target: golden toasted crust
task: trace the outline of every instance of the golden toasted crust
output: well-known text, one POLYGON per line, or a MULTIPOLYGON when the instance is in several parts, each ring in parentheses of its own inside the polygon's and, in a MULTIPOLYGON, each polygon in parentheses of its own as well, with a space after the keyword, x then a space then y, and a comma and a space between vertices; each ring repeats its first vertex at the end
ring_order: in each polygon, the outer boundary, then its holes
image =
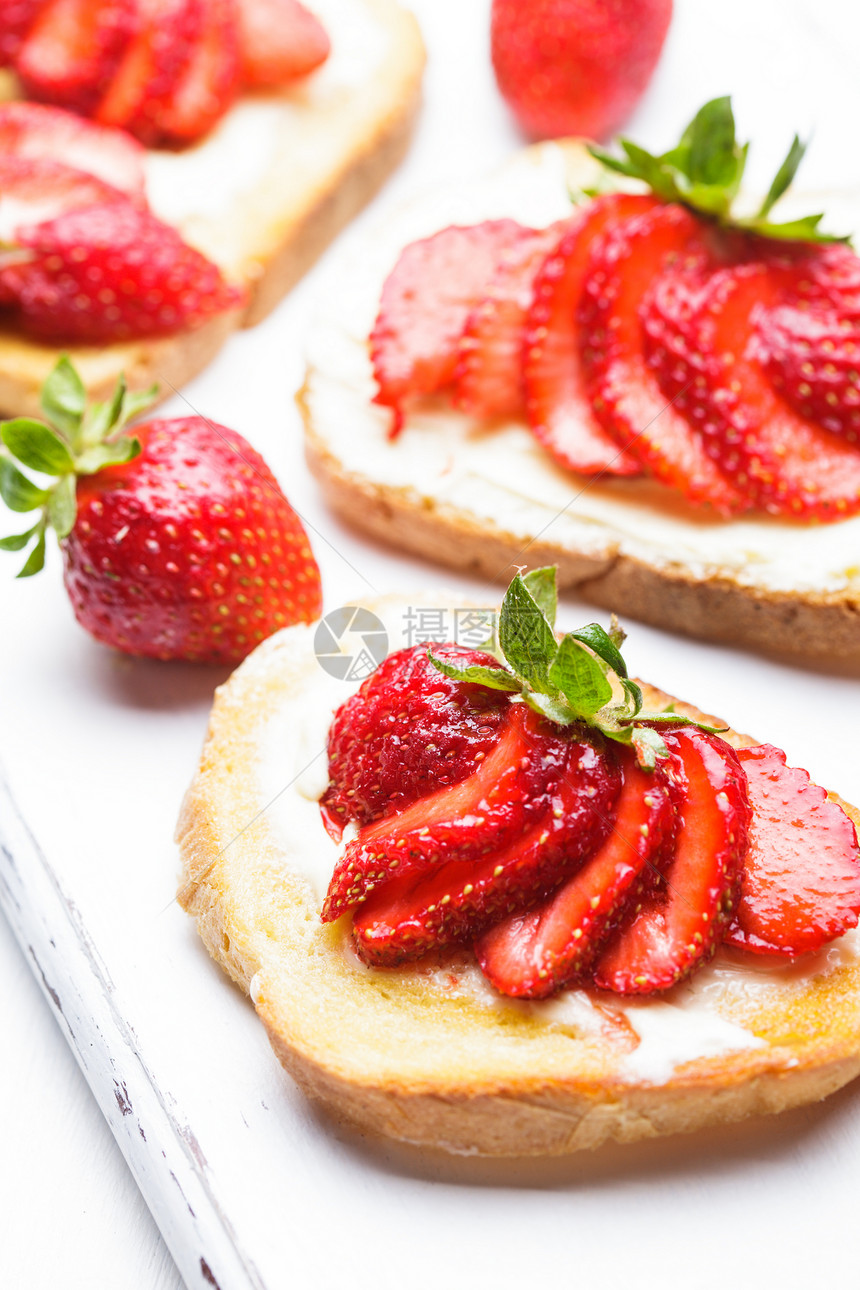
MULTIPOLYGON (((512 565, 556 563, 560 587, 575 587, 582 597, 674 632, 767 652, 808 664, 860 669, 860 585, 853 556, 856 534, 846 538, 827 588, 808 578, 769 580, 767 567, 775 545, 766 520, 761 526, 772 553, 760 561, 748 526, 736 522, 737 548, 728 554, 722 534, 733 529, 685 506, 669 490, 635 481, 593 481, 557 470, 524 431, 518 436, 508 425, 476 427, 444 401, 420 406, 409 418, 395 457, 385 438, 387 411, 370 405, 375 388, 364 343, 380 294, 372 274, 389 267, 402 240, 430 232, 409 209, 364 247, 366 254, 341 267, 338 317, 323 317, 312 341, 306 382, 298 400, 305 424, 307 459, 333 509, 357 528, 406 551, 506 584, 512 565), (479 441, 488 462, 485 478, 473 455, 462 467, 464 447, 479 441), (510 489, 498 491, 501 457, 509 464, 510 489), (715 557, 701 542, 701 533, 716 529, 715 557), (361 303, 343 324, 343 304, 354 296, 361 303), (554 500, 535 508, 541 485, 554 500), (597 496, 607 503, 605 515, 587 502, 597 496), (494 489, 492 506, 480 497, 485 485, 494 489), (451 430, 444 447, 431 448, 447 427, 451 430), (420 468, 410 470, 406 452, 414 452, 420 468), (377 288, 368 318, 367 289, 377 288)), ((472 218, 510 213, 527 222, 540 222, 522 202, 522 191, 539 189, 546 173, 563 195, 563 168, 572 187, 589 187, 593 163, 575 140, 531 147, 507 164, 511 182, 503 188, 504 170, 487 178, 485 202, 479 191, 472 218)), ((462 204, 455 215, 439 214, 435 227, 470 220, 462 204)), ((544 222, 564 212, 548 205, 544 222)), ((816 525, 806 530, 817 541, 816 525)), ((427 210, 436 213, 433 194, 427 210)))
MULTIPOLYGON (((270 819, 258 771, 269 720, 298 721, 320 669, 313 655, 312 628, 292 628, 262 645, 218 693, 199 769, 186 797, 177 831, 184 871, 179 901, 194 916, 210 954, 253 999, 277 1055, 305 1092, 360 1127, 424 1146, 489 1155, 549 1155, 699 1127, 781 1110, 823 1097, 860 1073, 860 966, 854 959, 826 972, 815 959, 786 981, 747 991, 737 972, 718 998, 719 1013, 765 1043, 683 1062, 663 1077, 647 1078, 625 1063, 637 1037, 619 1018, 596 1032, 571 1023, 542 1023, 539 1009, 513 1003, 494 1006, 468 992, 448 996, 425 972, 369 971, 344 950, 346 929, 319 922, 319 900, 307 878, 284 856, 283 839, 270 819)), ((646 702, 668 702, 670 697, 646 687, 646 702)), ((752 742, 745 736, 730 734, 735 744, 752 742)), ((846 806, 856 825, 860 813, 846 806)))
MULTIPOLYGON (((325 165, 291 166, 289 140, 273 148, 268 174, 246 198, 211 216, 179 218, 176 222, 184 236, 217 263, 228 278, 249 290, 245 308, 227 311, 200 328, 162 339, 96 347, 64 347, 78 366, 93 397, 103 397, 123 370, 132 389, 158 382, 162 400, 189 381, 208 364, 234 330, 259 323, 310 268, 332 240, 376 192, 406 152, 419 106, 424 50, 416 20, 394 0, 350 0, 385 39, 382 62, 358 77, 354 92, 361 106, 351 113, 348 95, 333 93, 316 99, 301 88, 283 94, 284 103, 299 104, 298 112, 314 131, 314 149, 325 151, 325 165)), ((0 331, 0 414, 38 414, 40 386, 56 361, 59 350, 0 331)), ((0 84, 0 99, 13 96, 14 86, 8 75, 0 84)))

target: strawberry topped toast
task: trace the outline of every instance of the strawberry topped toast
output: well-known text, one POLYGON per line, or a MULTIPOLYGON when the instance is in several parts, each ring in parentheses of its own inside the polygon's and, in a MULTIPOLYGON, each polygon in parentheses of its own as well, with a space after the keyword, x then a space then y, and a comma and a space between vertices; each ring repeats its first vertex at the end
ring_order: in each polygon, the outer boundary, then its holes
POLYGON ((178 832, 185 872, 180 894, 213 957, 249 992, 279 1057, 304 1090, 360 1126, 421 1145, 488 1155, 555 1154, 776 1111, 821 1097, 860 1073, 859 813, 815 785, 774 746, 756 743, 629 677, 620 649, 624 633, 593 624, 558 639, 554 570, 515 576, 484 649, 447 641, 401 647, 409 601, 390 598, 369 606, 395 648, 352 692, 320 665, 326 625, 290 628, 256 650, 218 695, 199 772, 186 797, 178 832))
POLYGON ((676 148, 657 157, 625 140, 623 158, 570 141, 535 146, 488 180, 404 212, 352 269, 339 265, 338 319, 323 313, 312 341, 303 399, 309 459, 333 505, 361 527, 412 550, 495 577, 522 557, 557 560, 561 582, 595 601, 681 632, 809 659, 860 662, 858 551, 860 547, 860 331, 860 262, 844 238, 822 231, 820 214, 774 219, 804 152, 796 138, 765 199, 748 215, 736 210, 747 149, 737 142, 730 102, 719 98, 701 108, 676 148))
POLYGON ((69 350, 93 395, 106 398, 122 369, 133 388, 159 380, 166 395, 205 365, 233 329, 262 319, 380 184, 406 148, 418 98, 424 52, 414 20, 393 0, 322 0, 317 17, 293 0, 176 0, 165 6, 144 0, 46 0, 42 3, 4 5, 0 18, 0 99, 0 243, 0 411, 35 412, 39 390, 62 350, 69 350))

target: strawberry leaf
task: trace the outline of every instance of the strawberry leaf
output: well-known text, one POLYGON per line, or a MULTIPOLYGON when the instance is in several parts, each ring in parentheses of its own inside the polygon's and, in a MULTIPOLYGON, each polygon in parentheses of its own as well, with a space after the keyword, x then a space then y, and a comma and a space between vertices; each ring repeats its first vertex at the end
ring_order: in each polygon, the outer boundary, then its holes
POLYGON ((611 700, 613 692, 604 670, 597 658, 580 644, 576 632, 564 637, 548 673, 550 684, 560 690, 575 715, 587 719, 593 716, 611 700))
POLYGON ((557 612, 557 583, 555 566, 549 566, 529 571, 522 577, 525 585, 551 627, 555 624, 557 612))
POLYGON ((631 728, 631 742, 636 750, 638 763, 645 769, 654 769, 657 757, 664 758, 668 756, 668 748, 659 733, 648 726, 637 725, 631 728))
POLYGON ((0 550, 16 552, 24 549, 40 526, 38 524, 33 527, 22 534, 16 535, 11 535, 4 538, 0 538, 0 550))
POLYGON ((627 668, 618 648, 608 633, 598 623, 592 623, 569 634, 577 640, 586 645, 616 673, 621 678, 627 678, 627 668))
POLYGON ((660 155, 655 155, 622 137, 618 142, 626 157, 619 158, 596 146, 589 146, 589 152, 607 169, 644 182, 662 201, 680 203, 724 227, 741 229, 769 239, 801 241, 816 243, 849 242, 850 238, 822 232, 819 226, 822 216, 817 214, 782 223, 772 223, 768 218, 771 210, 788 189, 795 176, 806 147, 796 135, 777 172, 757 214, 752 218, 735 216, 730 208, 740 189, 750 145, 738 143, 730 97, 724 96, 705 103, 686 128, 678 145, 660 155))
POLYGON ((26 418, 17 418, 0 424, 0 435, 4 444, 23 465, 48 475, 60 475, 74 470, 74 460, 67 444, 54 429, 42 422, 26 418))
POLYGON ((47 417, 69 440, 73 448, 79 447, 79 434, 86 403, 86 392, 82 380, 68 357, 63 354, 42 386, 41 395, 41 405, 47 417))
POLYGON ((38 538, 24 565, 17 575, 18 579, 32 576, 41 571, 45 564, 46 546, 45 526, 43 521, 37 528, 38 538))
POLYGON ((115 441, 103 442, 83 452, 76 462, 77 474, 88 475, 97 473, 106 466, 125 463, 141 453, 141 444, 134 436, 124 435, 115 441))
POLYGON ((433 655, 432 649, 428 649, 428 658, 439 671, 454 680, 469 683, 478 683, 493 689, 520 693, 523 684, 510 672, 502 668, 497 669, 476 665, 460 668, 433 655))
POLYGON ((67 474, 62 477, 51 492, 47 508, 49 523, 54 529, 59 540, 68 536, 74 525, 77 513, 75 475, 67 474))
POLYGON ((0 497, 11 510, 20 513, 25 513, 42 507, 48 499, 48 492, 40 488, 18 470, 6 456, 0 456, 0 497))
POLYGON ((530 592, 521 575, 517 573, 510 584, 502 605, 499 620, 499 643, 505 658, 515 673, 522 677, 529 688, 546 693, 548 688, 548 672, 558 648, 552 628, 541 608, 530 592))

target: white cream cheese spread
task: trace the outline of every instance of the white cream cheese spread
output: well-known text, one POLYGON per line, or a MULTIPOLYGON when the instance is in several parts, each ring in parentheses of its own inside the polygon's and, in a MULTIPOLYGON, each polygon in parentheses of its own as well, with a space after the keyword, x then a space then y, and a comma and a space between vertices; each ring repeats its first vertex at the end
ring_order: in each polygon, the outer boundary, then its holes
MULTIPOLYGON (((334 266, 325 306, 310 337, 307 397, 315 431, 347 475, 400 490, 417 512, 428 507, 465 513, 525 544, 533 535, 608 564, 619 555, 634 557, 666 572, 674 569, 698 579, 726 578, 737 584, 774 592, 860 593, 860 516, 829 525, 802 524, 770 517, 724 521, 695 510, 662 486, 641 480, 590 481, 558 468, 519 420, 481 424, 457 412, 446 398, 411 406, 402 435, 392 443, 387 436, 391 413, 370 403, 375 389, 366 342, 378 308, 382 283, 404 244, 448 225, 508 216, 539 227, 571 212, 563 153, 555 144, 545 144, 539 151, 519 156, 492 177, 452 192, 435 192, 401 212, 362 246, 361 258, 334 266)), ((839 201, 829 202, 834 219, 843 219, 839 201)), ((587 171, 579 179, 585 186, 592 177, 587 171)))

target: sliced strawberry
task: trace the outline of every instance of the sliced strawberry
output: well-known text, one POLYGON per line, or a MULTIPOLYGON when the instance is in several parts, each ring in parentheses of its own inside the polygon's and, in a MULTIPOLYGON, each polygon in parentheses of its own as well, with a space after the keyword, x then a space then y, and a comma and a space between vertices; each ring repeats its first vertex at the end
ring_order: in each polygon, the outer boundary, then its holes
POLYGON ((676 818, 671 786, 663 770, 647 772, 638 767, 634 754, 623 747, 619 751, 623 780, 612 827, 599 849, 543 905, 512 916, 495 925, 474 945, 479 964, 486 977, 502 993, 511 997, 544 998, 583 976, 614 926, 647 866, 674 840, 676 818))
POLYGON ((0 67, 11 66, 15 63, 24 40, 48 0, 0 0, 0 67))
POLYGON ((548 254, 556 248, 570 222, 562 221, 518 242, 502 255, 491 278, 487 293, 470 312, 460 342, 455 378, 454 402, 464 411, 478 419, 516 415, 524 409, 525 392, 523 383, 522 362, 526 322, 533 295, 534 280, 548 254))
POLYGON ((575 740, 569 743, 563 773, 541 815, 501 848, 490 843, 489 854, 480 853, 470 860, 443 860, 428 872, 409 875, 383 885, 363 903, 354 920, 353 939, 359 956, 374 966, 390 966, 478 935, 502 916, 543 897, 601 843, 612 823, 613 805, 621 785, 616 765, 588 742, 575 740))
POLYGON ((765 312, 781 303, 792 282, 809 271, 753 262, 717 271, 707 283, 695 322, 698 349, 704 357, 703 380, 695 382, 688 392, 696 422, 725 471, 766 511, 809 519, 832 520, 860 511, 860 453, 849 443, 801 416, 774 390, 765 365, 766 353, 757 329, 765 312))
POLYGON ((679 822, 674 852, 666 870, 666 886, 645 897, 638 908, 632 910, 597 961, 593 978, 599 987, 623 994, 648 994, 671 987, 711 956, 731 919, 738 900, 743 860, 747 847, 750 810, 745 774, 733 749, 720 738, 690 727, 664 735, 673 757, 675 776, 680 779, 679 822))
POLYGON ((29 96, 87 114, 93 110, 108 86, 134 29, 135 0, 48 0, 32 26, 19 52, 16 69, 29 96))
POLYGON ((541 443, 563 467, 585 474, 605 473, 628 476, 642 473, 637 457, 623 451, 614 437, 608 435, 594 415, 581 359, 580 332, 577 320, 589 258, 595 239, 619 221, 654 208, 654 198, 611 193, 586 204, 569 223, 568 231, 538 272, 527 322, 523 354, 523 374, 529 427, 541 443))
POLYGON ((323 921, 332 921, 394 876, 421 874, 437 865, 455 860, 470 860, 505 845, 544 815, 569 756, 569 745, 556 728, 522 704, 509 704, 504 729, 494 747, 470 777, 416 801, 394 816, 388 816, 363 828, 357 839, 350 843, 336 866, 323 908, 323 921))
POLYGON ((453 381, 460 340, 470 312, 485 293, 500 257, 519 242, 529 240, 534 232, 507 218, 467 227, 451 227, 405 247, 384 285, 379 310, 370 338, 370 353, 379 389, 374 401, 395 411, 392 435, 402 428, 404 403, 411 397, 432 393, 453 381))
POLYGON ((804 419, 816 422, 825 429, 854 443, 860 441, 860 319, 847 317, 832 310, 820 311, 786 305, 770 310, 759 319, 758 329, 763 358, 775 388, 804 419))
POLYGON ((709 505, 724 516, 747 508, 748 503, 710 457, 702 440, 687 418, 665 398, 647 362, 640 309, 653 279, 669 266, 693 269, 708 260, 706 237, 702 224, 686 209, 676 205, 661 206, 609 229, 594 247, 588 269, 579 317, 589 389, 596 415, 608 433, 660 481, 682 492, 690 502, 709 505))
POLYGON ((191 51, 189 62, 174 84, 158 113, 158 124, 163 140, 174 145, 184 145, 206 134, 234 102, 240 90, 240 62, 236 0, 208 0, 203 9, 202 26, 191 51))
POLYGON ((319 19, 297 0, 238 0, 239 37, 242 81, 249 87, 276 87, 308 74, 324 62, 330 53, 330 40, 319 19))
MULTIPOLYGON (((417 645, 389 655, 334 716, 328 739, 330 785, 322 801, 325 811, 342 825, 352 819, 363 824, 401 808, 436 789, 457 783, 475 771, 499 739, 511 695, 481 685, 458 682, 444 675, 430 662, 427 645, 417 645)), ((433 646, 435 656, 459 667, 476 666, 499 667, 495 657, 451 643, 433 646)))
POLYGON ((0 244, 15 245, 23 231, 76 209, 114 202, 127 203, 127 196, 94 176, 54 161, 21 159, 17 157, 0 155, 0 244))
POLYGON ((142 196, 145 182, 144 149, 124 131, 104 128, 62 109, 26 102, 11 102, 0 105, 0 157, 9 156, 35 162, 45 159, 88 173, 125 192, 142 196))
MULTIPOLYGON (((217 267, 183 241, 176 231, 118 193, 115 201, 68 211, 55 218, 17 232, 16 243, 30 254, 26 259, 3 270, 2 283, 15 296, 23 328, 43 340, 95 343, 136 337, 164 335, 199 326, 216 313, 240 304, 241 291, 225 283, 217 267)), ((93 186, 100 182, 83 176, 93 186)))
POLYGON ((793 955, 815 950, 857 924, 860 913, 860 851, 853 823, 837 803, 829 800, 825 791, 811 782, 806 771, 785 766, 785 753, 769 744, 740 750, 738 755, 747 776, 752 811, 748 852, 743 866, 740 903, 724 940, 729 944, 758 953, 793 955))
POLYGON ((100 122, 125 128, 145 143, 154 146, 165 141, 160 118, 166 104, 170 103, 174 87, 185 75, 203 30, 205 0, 136 0, 137 10, 135 31, 110 86, 94 114, 100 122))

